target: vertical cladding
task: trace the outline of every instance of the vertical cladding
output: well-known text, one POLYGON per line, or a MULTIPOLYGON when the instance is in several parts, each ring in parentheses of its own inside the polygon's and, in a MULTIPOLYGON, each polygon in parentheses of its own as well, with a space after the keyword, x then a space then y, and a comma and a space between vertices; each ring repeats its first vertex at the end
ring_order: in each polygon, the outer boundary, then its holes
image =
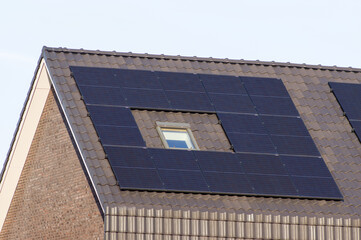
POLYGON ((103 221, 102 217, 84 173, 68 132, 58 108, 53 94, 51 91, 46 103, 23 170, 0 236, 1 239, 103 239, 103 221))

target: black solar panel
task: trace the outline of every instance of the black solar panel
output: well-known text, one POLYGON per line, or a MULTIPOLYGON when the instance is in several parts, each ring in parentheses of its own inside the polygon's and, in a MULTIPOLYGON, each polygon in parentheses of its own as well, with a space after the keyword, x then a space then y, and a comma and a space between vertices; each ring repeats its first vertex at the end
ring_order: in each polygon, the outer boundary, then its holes
POLYGON ((305 176, 326 177, 331 177, 331 175, 325 163, 322 158, 316 157, 307 157, 287 156, 281 156, 281 160, 285 165, 285 167, 290 175, 299 176, 305 176))
POLYGON ((207 171, 228 172, 243 173, 244 171, 239 160, 234 153, 222 152, 197 151, 194 151, 195 156, 197 160, 202 171, 207 171))
POLYGON ((126 96, 127 105, 131 107, 150 108, 163 109, 167 109, 170 107, 164 92, 163 90, 159 90, 137 89, 133 89, 125 88, 123 90, 125 98, 126 96))
POLYGON ((244 154, 238 153, 237 156, 243 167, 246 173, 265 174, 287 175, 287 172, 283 165, 283 164, 278 156, 271 155, 249 154, 244 154))
POLYGON ((166 189, 170 190, 174 190, 185 191, 183 190, 202 192, 209 192, 209 189, 206 182, 205 181, 201 172, 201 171, 174 170, 163 169, 159 169, 158 171, 161 178, 165 185, 164 185, 166 189))
POLYGON ((252 134, 230 133, 227 134, 227 135, 236 152, 243 152, 264 153, 276 153, 276 151, 268 135, 252 134))
POLYGON ((355 132, 360 142, 361 142, 361 110, 360 112, 361 106, 361 84, 342 83, 328 82, 336 98, 355 132))
POLYGON ((208 94, 211 100, 214 105, 217 112, 226 112, 245 113, 256 113, 254 106, 249 97, 250 96, 242 95, 236 95, 220 94, 210 93, 208 94))
MULTIPOLYGON (((180 73, 144 71, 135 70, 71 67, 72 72, 119 185, 123 189, 130 189, 235 194, 251 194, 273 196, 286 196, 343 199, 322 158, 316 157, 320 155, 301 119, 281 80, 275 79, 180 73), (152 110, 204 112, 216 112, 219 119, 236 153, 226 152, 195 151, 147 148, 133 117, 130 108, 146 108, 152 110)), ((350 120, 356 132, 361 131, 361 122, 350 120)), ((355 101, 356 107, 347 103, 344 109, 357 109, 357 101, 355 101)), ((361 96, 356 91, 347 95, 361 96)), ((357 114, 351 115, 356 118, 357 114)))
POLYGON ((160 72, 156 72, 156 73, 159 78, 159 80, 165 90, 187 91, 204 92, 205 92, 205 90, 198 76, 199 75, 187 73, 182 73, 160 72))
POLYGON ((248 94, 253 95, 266 96, 285 97, 289 97, 289 95, 281 79, 267 78, 245 77, 241 77, 241 78, 245 85, 246 91, 247 89, 248 94))
POLYGON ((166 95, 168 99, 170 102, 171 108, 174 110, 203 111, 209 111, 213 112, 214 110, 213 106, 212 106, 206 93, 190 92, 168 91, 166 91, 166 95))
POLYGON ((208 93, 214 93, 235 94, 244 94, 246 95, 247 93, 244 87, 240 78, 239 77, 231 76, 210 75, 200 74, 199 76, 205 88, 208 93))
POLYGON ((79 85, 98 86, 104 87, 109 86, 117 87, 118 85, 115 74, 118 70, 116 69, 100 68, 78 67, 71 66, 70 69, 74 76, 75 76, 77 84, 79 85))
POLYGON ((261 115, 260 118, 266 128, 270 134, 281 135, 307 136, 310 136, 301 118, 296 117, 274 116, 269 116, 261 115))
POLYGON ((361 121, 357 120, 351 120, 350 122, 352 127, 354 130, 359 140, 361 141, 361 121))
POLYGON ((280 196, 284 195, 288 196, 297 195, 297 194, 296 190, 292 182, 290 177, 286 175, 283 176, 279 175, 273 175, 253 174, 247 174, 247 177, 250 183, 254 188, 254 192, 261 195, 263 194, 276 195, 280 196))
POLYGON ((151 157, 155 163, 157 167, 157 168, 161 169, 190 170, 195 170, 199 171, 200 170, 198 165, 192 152, 191 151, 179 150, 154 149, 149 149, 149 153, 151 157))
POLYGON ((123 188, 130 189, 128 188, 135 189, 149 189, 158 190, 163 189, 163 184, 159 177, 159 175, 156 169, 138 168, 128 168, 122 167, 112 166, 113 171, 120 187, 123 188))
POLYGON ((116 76, 118 80, 121 87, 130 88, 140 88, 153 89, 157 89, 161 90, 163 89, 155 73, 150 71, 146 71, 136 70, 138 71, 130 70, 126 70, 122 69, 117 72, 116 76))
POLYGON ((148 156, 147 149, 143 148, 139 148, 133 147, 134 148, 124 147, 115 147, 105 146, 104 149, 110 162, 111 166, 129 167, 142 168, 155 168, 155 166, 151 158, 148 156))
POLYGON ((101 126, 95 125, 96 130, 100 138, 103 145, 113 145, 134 146, 144 146, 145 148, 145 144, 141 135, 138 128, 136 127, 127 127, 105 126, 101 126))
POLYGON ((263 114, 276 115, 293 116, 297 116, 299 115, 297 110, 294 105, 291 99, 291 98, 284 97, 286 98, 276 97, 269 97, 251 96, 251 98, 257 109, 258 113, 263 114))
POLYGON ((299 195, 303 197, 312 197, 323 198, 338 199, 342 199, 342 195, 338 189, 337 185, 336 184, 332 178, 310 177, 292 177, 293 183, 294 181, 295 186, 298 190, 299 195))
POLYGON ((254 193, 252 188, 248 182, 246 176, 243 174, 236 173, 214 172, 205 172, 204 175, 206 180, 209 184, 210 186, 210 190, 215 193, 237 193, 252 194, 254 193))
POLYGON ((94 106, 87 106, 87 108, 90 113, 92 120, 95 125, 101 125, 118 126, 122 126, 137 127, 137 125, 131 112, 129 108, 119 107, 94 106))
POLYGON ((123 95, 120 88, 116 87, 109 87, 83 86, 79 86, 79 89, 83 97, 85 102, 88 104, 111 105, 117 105, 124 106, 126 105, 124 96, 123 95))
POLYGON ((349 120, 361 120, 361 84, 340 83, 330 82, 329 84, 342 108, 349 120))
POLYGON ((313 141, 311 137, 288 136, 283 136, 271 135, 272 142, 273 142, 276 147, 279 154, 301 155, 317 156, 321 156, 313 141))
POLYGON ((223 127, 227 133, 233 132, 242 133, 248 133, 267 134, 267 132, 260 120, 259 117, 255 115, 237 114, 222 113, 218 113, 218 116, 221 121, 223 127))

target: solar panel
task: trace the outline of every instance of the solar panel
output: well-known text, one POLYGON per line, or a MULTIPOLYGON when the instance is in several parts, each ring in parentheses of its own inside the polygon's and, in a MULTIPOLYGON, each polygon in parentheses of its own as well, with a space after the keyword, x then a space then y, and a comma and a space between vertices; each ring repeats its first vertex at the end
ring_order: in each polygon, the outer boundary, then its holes
POLYGON ((276 153, 276 151, 268 135, 252 134, 230 133, 227 134, 227 135, 236 152, 244 152, 265 153, 276 153))
POLYGON ((257 112, 261 114, 277 115, 294 116, 299 116, 298 112, 293 103, 291 99, 292 98, 271 97, 251 96, 251 98, 256 107, 257 112))
POLYGON ((260 118, 266 128, 270 134, 281 135, 307 136, 310 136, 307 129, 304 124, 301 118, 294 117, 276 116, 269 116, 261 115, 260 118))
POLYGON ((158 190, 163 189, 163 184, 159 177, 158 173, 156 169, 136 168, 128 168, 122 167, 112 166, 113 171, 120 187, 126 189, 151 189, 158 190))
POLYGON ((114 87, 107 87, 83 86, 79 86, 79 89, 83 97, 86 104, 91 104, 112 105, 117 105, 124 106, 126 105, 125 100, 122 93, 120 88, 114 87))
POLYGON ((95 125, 96 130, 100 138, 103 145, 113 145, 134 146, 140 146, 145 147, 145 144, 141 135, 138 128, 136 127, 125 127, 107 126, 103 126, 95 125))
POLYGON ((325 163, 322 158, 314 157, 308 157, 286 156, 281 156, 281 160, 285 165, 285 167, 290 175, 299 176, 305 176, 326 177, 332 177, 325 163))
POLYGON ((221 121, 223 127, 227 133, 233 132, 244 133, 248 133, 267 134, 266 130, 262 124, 258 116, 254 115, 239 114, 219 113, 218 112, 218 116, 221 121))
POLYGON ((210 75, 203 74, 199 74, 199 76, 205 88, 208 93, 215 93, 236 94, 244 94, 246 95, 247 93, 244 87, 240 78, 238 77, 232 76, 210 75))
POLYGON ((245 95, 236 95, 220 94, 210 93, 208 94, 211 100, 214 105, 217 112, 226 112, 245 113, 256 113, 254 106, 249 97, 245 95))
POLYGON ((112 86, 116 87, 118 86, 115 75, 114 74, 117 70, 118 69, 101 68, 79 67, 70 66, 71 71, 75 77, 78 85, 86 85, 90 86, 90 85, 106 87, 107 86, 112 86))
POLYGON ((163 169, 159 169, 158 171, 161 178, 165 185, 165 189, 171 190, 190 191, 205 192, 209 192, 208 186, 203 177, 201 171, 174 170, 163 169))
POLYGON ((247 177, 250 183, 254 188, 254 192, 257 194, 263 195, 265 194, 283 196, 287 195, 292 196, 297 195, 296 189, 295 188, 289 176, 274 175, 252 174, 247 174, 247 177))
POLYGON ((361 120, 361 84, 340 83, 330 82, 329 84, 342 108, 345 113, 350 120, 361 120))
POLYGON ((181 110, 202 111, 214 111, 214 109, 209 100, 206 93, 194 92, 188 92, 170 91, 166 91, 166 95, 169 101, 170 101, 171 109, 176 110, 181 110))
POLYGON ((207 171, 228 172, 243 173, 244 171, 239 160, 234 153, 222 152, 199 151, 194 151, 194 154, 197 160, 202 171, 207 171))
POLYGON ((310 177, 298 177, 294 176, 296 177, 292 177, 292 179, 297 189, 300 196, 305 197, 316 197, 323 198, 338 199, 342 199, 342 195, 338 189, 337 185, 336 184, 332 178, 310 177))
POLYGON ((156 90, 136 89, 132 89, 126 88, 128 89, 123 89, 127 102, 128 106, 134 107, 138 107, 163 109, 167 109, 170 107, 164 92, 163 90, 156 90))
POLYGON ((204 92, 205 92, 205 90, 202 84, 199 79, 198 75, 195 74, 185 73, 163 72, 155 72, 158 77, 162 85, 165 90, 187 91, 204 92))
POLYGON ((317 156, 321 156, 313 141, 311 137, 288 136, 283 136, 271 135, 271 138, 273 143, 277 148, 277 152, 280 154, 301 155, 317 156))
POLYGON ((350 122, 352 127, 354 130, 359 140, 361 141, 361 121, 355 120, 351 120, 350 122))
POLYGON ((105 146, 104 149, 107 156, 112 167, 113 166, 127 167, 136 168, 155 168, 155 166, 151 158, 148 156, 147 149, 143 148, 129 147, 115 147, 105 146))
POLYGON ((92 120, 95 125, 99 125, 120 126, 130 126, 137 127, 137 125, 131 112, 129 108, 119 107, 94 106, 87 106, 87 108, 90 113, 92 120))
POLYGON ((156 149, 148 149, 151 157, 155 163, 158 169, 162 169, 191 170, 200 170, 198 165, 192 152, 191 151, 181 150, 156 149))
MULTIPOLYGON (((325 164, 321 158, 315 157, 320 155, 301 119, 281 80, 273 79, 197 74, 157 72, 133 70, 71 67, 72 72, 119 185, 123 189, 136 189, 191 192, 281 196, 321 197, 335 199, 343 199, 325 164), (147 148, 133 117, 130 108, 146 108, 154 110, 204 112, 216 112, 228 138, 236 153, 226 152, 197 151, 147 148)), ((361 122, 350 120, 357 133, 361 127, 361 122)), ((357 108, 346 105, 345 109, 357 108)), ((361 94, 351 93, 356 96, 361 94)))
POLYGON ((246 77, 240 77, 244 83, 247 90, 248 94, 253 95, 266 96, 285 97, 289 97, 289 95, 282 81, 283 80, 272 78, 268 78, 246 77))
POLYGON ((268 174, 287 175, 287 172, 283 165, 283 164, 278 156, 271 155, 249 154, 244 154, 238 153, 237 156, 243 167, 245 172, 248 174, 249 173, 264 174, 268 174))
POLYGON ((116 73, 118 81, 119 79, 119 84, 121 87, 130 88, 140 88, 153 89, 157 89, 161 90, 163 89, 155 73, 150 71, 148 71, 136 70, 138 71, 121 69, 116 73))
POLYGON ((210 186, 210 190, 215 193, 237 193, 250 194, 254 193, 252 188, 248 182, 246 176, 243 174, 234 173, 216 172, 205 172, 204 175, 206 180, 209 184, 210 186))

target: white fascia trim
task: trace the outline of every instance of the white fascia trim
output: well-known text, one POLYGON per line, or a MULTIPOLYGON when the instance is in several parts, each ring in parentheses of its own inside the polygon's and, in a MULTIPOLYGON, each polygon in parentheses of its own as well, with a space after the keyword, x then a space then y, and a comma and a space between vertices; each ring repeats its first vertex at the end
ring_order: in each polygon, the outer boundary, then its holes
POLYGON ((41 116, 48 96, 51 88, 51 84, 44 59, 42 59, 39 65, 40 66, 36 74, 36 77, 24 109, 21 122, 19 123, 18 130, 15 135, 11 150, 8 156, 8 160, 3 173, 3 178, 0 184, 0 229, 2 229, 4 223, 19 180, 28 154, 41 116))

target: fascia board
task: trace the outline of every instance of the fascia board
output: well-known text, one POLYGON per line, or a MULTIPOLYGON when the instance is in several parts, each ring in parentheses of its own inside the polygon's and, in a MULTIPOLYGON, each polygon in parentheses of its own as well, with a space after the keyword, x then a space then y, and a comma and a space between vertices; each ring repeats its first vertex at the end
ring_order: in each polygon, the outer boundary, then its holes
POLYGON ((0 183, 0 228, 1 230, 4 223, 19 180, 36 131, 42 113, 51 88, 51 85, 44 58, 41 61, 34 81, 23 111, 22 118, 18 126, 8 157, 6 164, 4 167, 3 172, 2 179, 0 183))

